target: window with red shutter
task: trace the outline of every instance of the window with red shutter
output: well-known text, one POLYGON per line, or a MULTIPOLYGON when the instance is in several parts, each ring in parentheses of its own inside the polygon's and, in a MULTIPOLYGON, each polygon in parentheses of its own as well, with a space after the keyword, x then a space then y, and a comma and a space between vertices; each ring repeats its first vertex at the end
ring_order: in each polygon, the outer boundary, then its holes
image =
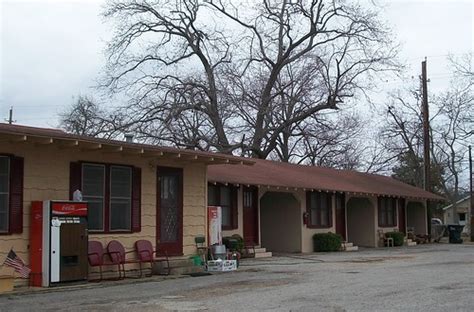
POLYGON ((141 169, 132 166, 79 162, 73 162, 70 166, 70 193, 72 199, 72 193, 79 188, 83 195, 83 199, 89 203, 89 212, 88 214, 89 230, 95 232, 107 233, 118 232, 139 232, 141 229, 140 213, 141 199, 141 169))
POLYGON ((332 194, 325 192, 307 192, 307 210, 309 217, 307 228, 328 228, 332 227, 332 194))
POLYGON ((395 227, 397 224, 397 213, 396 209, 397 205, 397 201, 396 198, 393 198, 382 196, 378 198, 378 221, 379 227, 395 227))

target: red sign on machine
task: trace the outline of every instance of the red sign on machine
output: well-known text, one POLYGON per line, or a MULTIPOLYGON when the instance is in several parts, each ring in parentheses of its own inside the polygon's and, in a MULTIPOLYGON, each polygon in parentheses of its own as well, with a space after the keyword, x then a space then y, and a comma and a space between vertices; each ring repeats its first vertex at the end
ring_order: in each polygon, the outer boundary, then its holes
POLYGON ((52 214, 57 215, 61 215, 68 216, 66 215, 83 216, 87 216, 87 204, 85 203, 79 203, 57 202, 53 202, 52 205, 52 214))

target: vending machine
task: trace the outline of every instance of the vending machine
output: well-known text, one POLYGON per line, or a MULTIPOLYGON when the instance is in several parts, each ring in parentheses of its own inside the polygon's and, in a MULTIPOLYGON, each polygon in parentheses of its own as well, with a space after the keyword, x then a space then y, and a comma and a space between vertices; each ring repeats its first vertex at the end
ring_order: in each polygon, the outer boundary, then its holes
POLYGON ((86 202, 58 201, 49 200, 51 201, 36 201, 32 202, 30 237, 30 261, 31 271, 30 278, 32 286, 39 286, 48 287, 63 282, 87 280, 88 274, 88 264, 87 253, 88 243, 87 220, 87 211, 88 207, 86 202))

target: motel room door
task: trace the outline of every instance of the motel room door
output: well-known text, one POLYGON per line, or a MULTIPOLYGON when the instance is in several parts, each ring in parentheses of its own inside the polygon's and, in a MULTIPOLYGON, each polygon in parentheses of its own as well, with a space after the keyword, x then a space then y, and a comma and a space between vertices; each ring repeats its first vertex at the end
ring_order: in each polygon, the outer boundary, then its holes
POLYGON ((244 187, 243 190, 243 237, 245 242, 250 244, 259 245, 259 233, 258 210, 258 188, 254 187, 244 187))
POLYGON ((166 252, 168 255, 175 256, 183 254, 183 172, 181 168, 159 167, 157 169, 157 218, 156 222, 157 226, 156 231, 158 253, 166 252))
POLYGON ((340 235, 345 241, 346 239, 346 211, 345 198, 344 194, 337 193, 335 196, 335 202, 336 224, 336 233, 340 235))

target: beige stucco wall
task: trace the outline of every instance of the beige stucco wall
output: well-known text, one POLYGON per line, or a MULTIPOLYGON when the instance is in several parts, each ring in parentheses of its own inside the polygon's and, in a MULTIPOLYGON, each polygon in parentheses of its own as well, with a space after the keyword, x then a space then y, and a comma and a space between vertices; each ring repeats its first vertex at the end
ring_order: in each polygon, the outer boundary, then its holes
POLYGON ((207 221, 206 217, 207 195, 206 165, 202 163, 178 161, 164 158, 157 158, 141 157, 137 155, 125 155, 121 153, 104 153, 99 150, 93 151, 85 151, 78 148, 60 148, 54 144, 46 145, 41 145, 30 143, 12 143, 4 140, 0 146, 0 153, 8 153, 24 157, 24 208, 23 233, 12 235, 0 235, 0 259, 4 259, 11 247, 27 263, 29 263, 28 247, 31 201, 52 199, 65 200, 69 199, 69 167, 71 161, 83 161, 100 162, 133 165, 142 169, 141 220, 141 232, 128 234, 91 234, 88 240, 99 240, 105 243, 113 239, 121 241, 128 250, 133 249, 134 242, 138 239, 149 239, 155 246, 156 238, 156 165, 163 166, 182 167, 184 172, 183 183, 183 252, 186 256, 195 252, 194 235, 206 234, 207 221))
POLYGON ((407 227, 414 227, 415 234, 420 234, 424 235, 427 234, 427 224, 426 217, 427 219, 426 208, 425 203, 419 202, 409 201, 407 204, 406 215, 407 223, 407 227))
POLYGON ((346 214, 347 240, 358 246, 373 247, 377 247, 377 234, 376 230, 377 218, 376 208, 377 200, 373 197, 351 197, 347 196, 346 203, 346 214))
POLYGON ((332 196, 332 213, 331 211, 332 219, 332 226, 328 228, 324 228, 320 229, 309 228, 303 224, 303 215, 306 211, 306 192, 301 190, 301 191, 292 192, 301 204, 300 207, 300 213, 299 217, 302 230, 301 248, 302 252, 306 253, 314 251, 313 244, 313 235, 317 233, 326 233, 330 232, 335 233, 336 229, 335 228, 335 195, 332 196))
POLYGON ((267 192, 261 197, 260 204, 260 228, 262 245, 270 251, 287 252, 301 252, 301 233, 300 210, 300 204, 295 197, 291 193, 275 192, 267 192))
MULTIPOLYGON (((261 225, 262 217, 268 218, 268 215, 263 216, 261 215, 262 211, 260 206, 262 197, 268 192, 290 194, 298 201, 298 213, 293 215, 295 218, 295 224, 298 223, 300 228, 297 232, 301 233, 297 239, 300 245, 299 250, 302 252, 313 252, 313 247, 312 236, 316 233, 320 233, 335 232, 335 200, 333 195, 332 208, 332 228, 316 229, 307 228, 303 223, 303 214, 306 210, 306 192, 302 190, 296 190, 272 187, 261 187, 258 189, 259 195, 259 221, 261 225)), ((223 231, 223 236, 228 236, 234 234, 238 234, 243 236, 243 219, 242 196, 242 185, 239 189, 238 202, 238 228, 231 231, 223 231)), ((273 250, 270 246, 266 246, 262 241, 262 225, 259 229, 259 236, 262 247, 268 248, 269 252, 273 250)))

